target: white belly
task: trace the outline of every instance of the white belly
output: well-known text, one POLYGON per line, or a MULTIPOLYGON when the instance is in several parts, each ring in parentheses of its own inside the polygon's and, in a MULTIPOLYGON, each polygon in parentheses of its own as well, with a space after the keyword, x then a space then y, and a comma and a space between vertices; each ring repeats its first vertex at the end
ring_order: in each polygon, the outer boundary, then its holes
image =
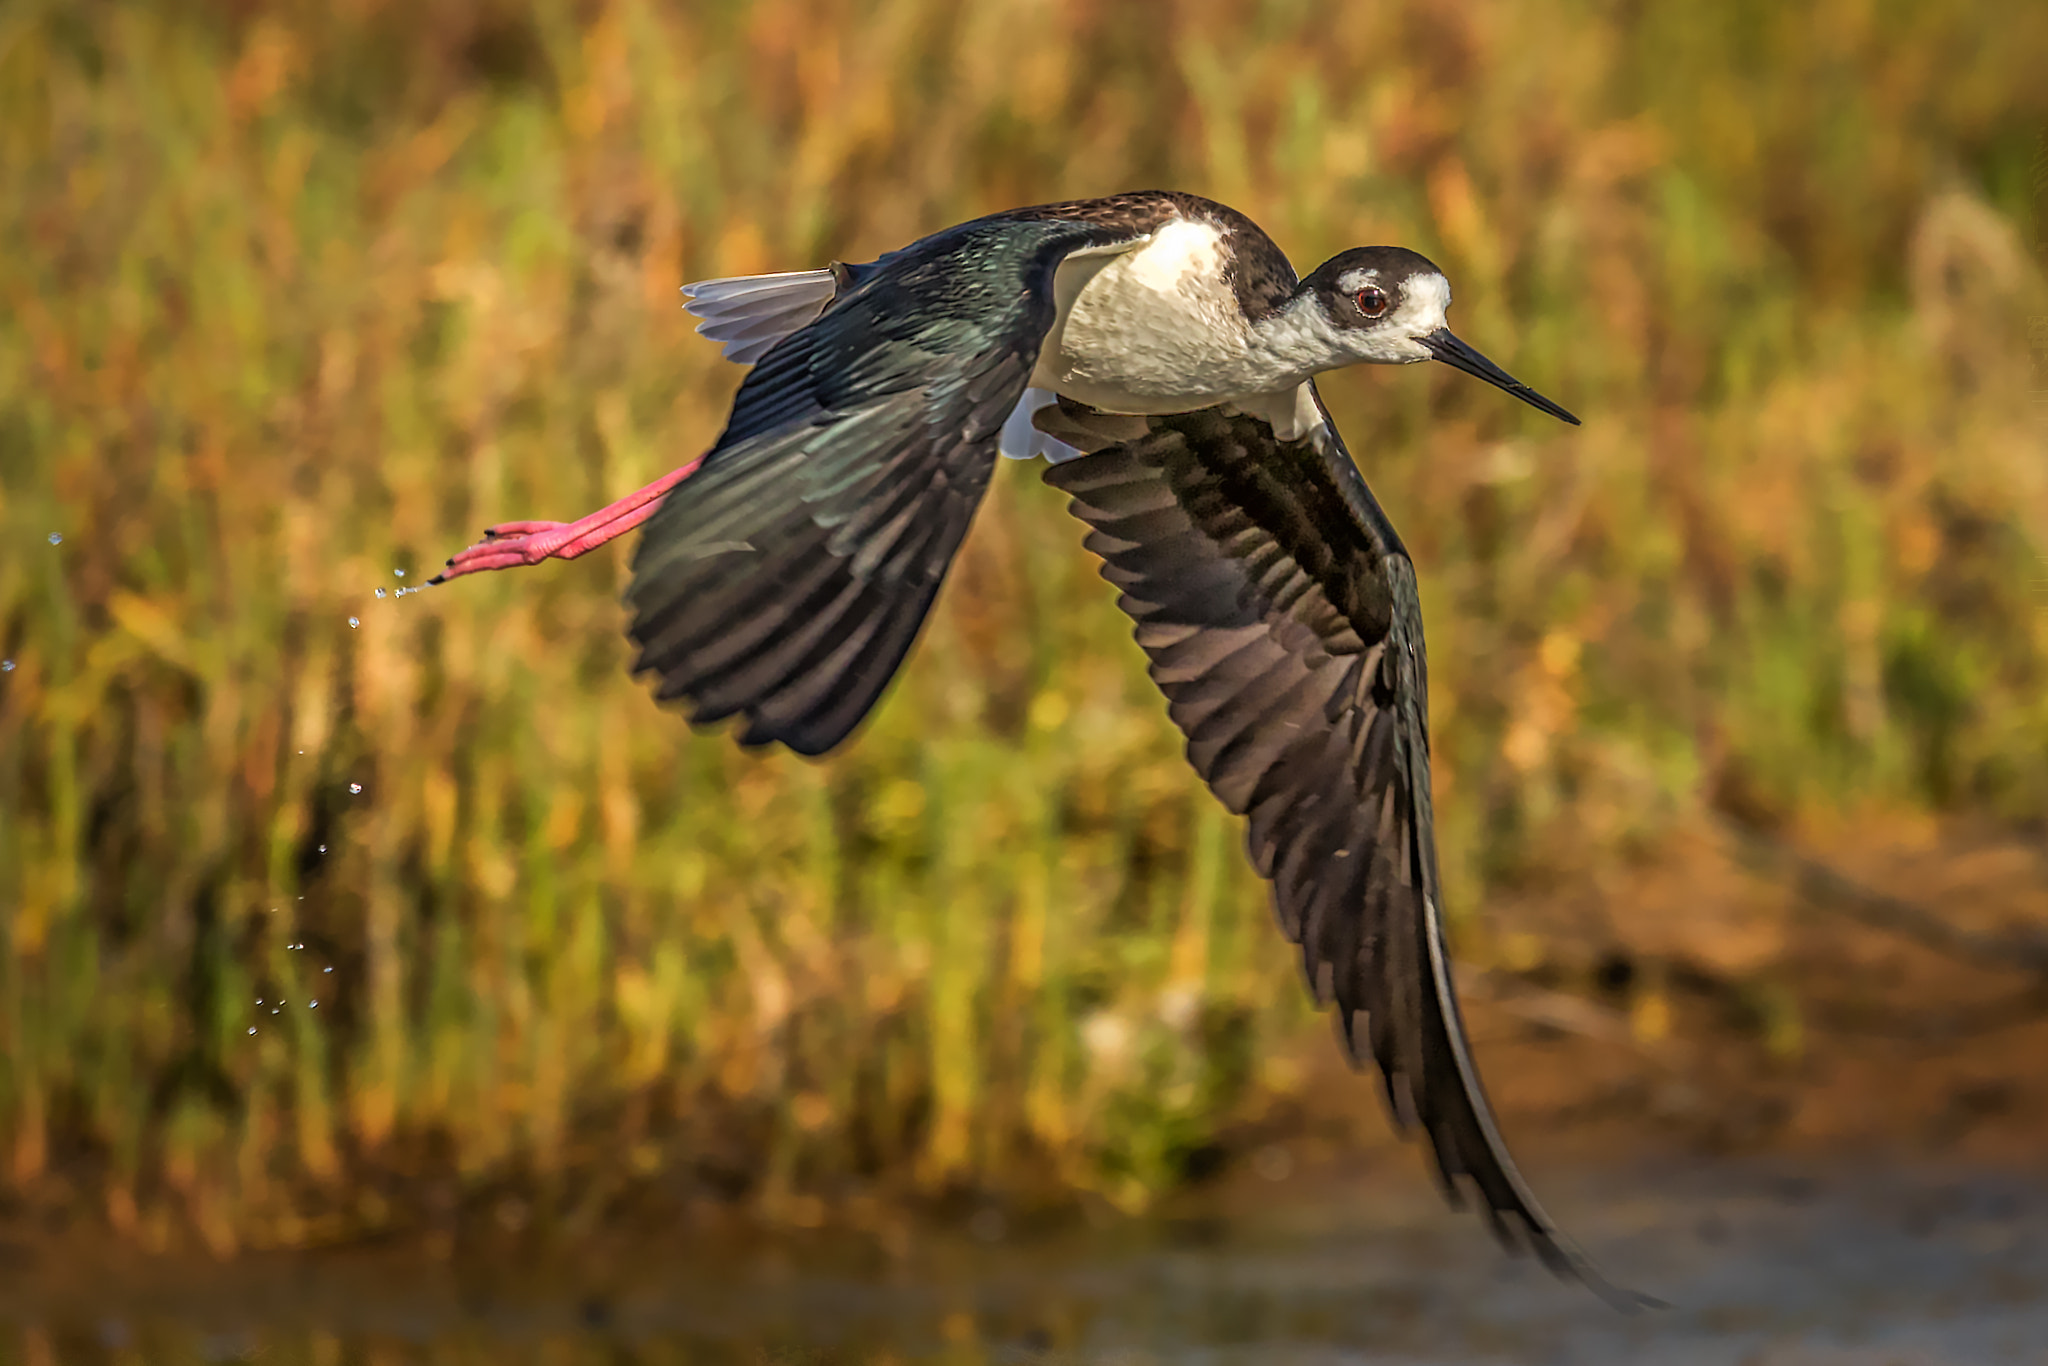
POLYGON ((1139 414, 1186 411, 1273 387, 1251 354, 1251 334, 1225 275, 1221 236, 1216 227, 1180 219, 1161 228, 1139 247, 1071 255, 1054 277, 1059 316, 1047 337, 1030 384, 1060 393, 1104 411, 1139 414))

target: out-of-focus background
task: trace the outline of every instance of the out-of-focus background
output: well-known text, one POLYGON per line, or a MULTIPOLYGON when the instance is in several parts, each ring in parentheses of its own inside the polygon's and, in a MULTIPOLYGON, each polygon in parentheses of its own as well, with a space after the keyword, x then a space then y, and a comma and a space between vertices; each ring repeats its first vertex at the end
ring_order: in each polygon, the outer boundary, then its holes
POLYGON ((0 1223, 150 1250, 295 1248, 390 1232, 427 1246, 585 1235, 652 1212, 720 1208, 778 1227, 894 1230, 907 1211, 1143 1210, 1193 1185, 1376 1162, 1423 1180, 1310 1006, 1229 818, 1199 789, 1078 529, 1030 467, 1006 466, 906 672, 857 740, 823 764, 692 734, 630 678, 619 605, 628 552, 416 591, 492 520, 576 516, 702 451, 740 377, 678 307, 685 280, 865 259, 954 221, 1017 204, 1163 185, 1218 197, 1254 215, 1304 268, 1354 243, 1412 245, 1455 281, 1460 334, 1587 420, 1572 430, 1436 367, 1334 375, 1323 393, 1417 560, 1432 650, 1436 790, 1450 906, 1478 1052, 1513 1141, 1544 1166, 1668 1153, 1916 1154, 1970 1162, 2035 1161, 2048 1140, 2048 6, 2007 4, 1203 0, 1139 7, 1052 0, 317 0, 216 4, 14 0, 0 16, 0 1223))

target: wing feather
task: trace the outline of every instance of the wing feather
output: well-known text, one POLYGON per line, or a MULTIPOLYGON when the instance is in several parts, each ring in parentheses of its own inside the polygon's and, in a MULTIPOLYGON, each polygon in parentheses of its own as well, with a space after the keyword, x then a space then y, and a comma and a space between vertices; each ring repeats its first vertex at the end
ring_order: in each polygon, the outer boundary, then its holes
POLYGON ((707 333, 757 363, 739 390, 725 432, 694 475, 666 498, 645 528, 627 595, 640 670, 656 675, 658 696, 688 701, 694 723, 743 716, 742 743, 780 742, 806 754, 819 754, 841 742, 872 708, 915 639, 988 485, 1002 428, 1017 407, 1055 311, 1052 277, 1064 255, 1130 235, 1114 227, 1053 217, 1022 222, 983 220, 935 235, 870 265, 763 280, 709 282, 692 290, 707 333))
MULTIPOLYGON (((1429 785, 1426 656, 1410 559, 1327 422, 1309 438, 1281 443, 1262 419, 1217 408, 1148 419, 1148 433, 1047 469, 1044 479, 1067 494, 1150 662, 1194 767, 1230 811, 1248 816, 1247 846, 1256 870, 1272 884, 1280 926, 1300 948, 1305 974, 1318 999, 1333 1004, 1347 1046, 1376 1063, 1396 1122, 1427 1134, 1446 1193, 1475 1187, 1497 1234, 1528 1243, 1548 1267, 1627 1309, 1653 1302, 1609 1284, 1536 1203, 1502 1141, 1464 1039, 1444 941, 1429 785)), ((1054 421, 1085 434, 1089 417, 1069 406, 1054 421)))

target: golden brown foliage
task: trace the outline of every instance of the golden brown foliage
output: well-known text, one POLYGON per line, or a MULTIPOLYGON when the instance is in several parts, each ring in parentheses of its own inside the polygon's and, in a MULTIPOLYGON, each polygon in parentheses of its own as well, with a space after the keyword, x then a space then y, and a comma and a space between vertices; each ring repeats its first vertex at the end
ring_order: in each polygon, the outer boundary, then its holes
POLYGON ((805 1221, 835 1191, 1055 1181, 1135 1203, 1170 1182, 1223 1125, 1300 1082, 1256 1057, 1309 1020, 1234 831, 1200 793, 1059 500, 1009 467, 908 673, 851 749, 821 767, 688 734, 624 674, 623 553, 396 598, 490 520, 578 514, 702 449, 737 378, 676 307, 683 280, 869 257, 950 221, 1018 203, 1167 184, 1236 203, 1305 263, 1356 242, 1399 241, 1435 256, 1458 286, 1460 332, 1589 422, 1569 431, 1455 375, 1337 376, 1325 391, 1419 562, 1435 657, 1438 796, 1457 911, 1498 887, 1637 858, 1714 805, 1763 821, 1865 803, 2048 817, 2048 465, 2026 329, 2044 303, 2039 140, 2048 123, 2048 8, 1998 3, 1618 6, 1539 0, 1386 3, 851 0, 436 0, 166 5, 17 0, 0 13, 0 578, 0 1020, 0 1187, 81 1199, 152 1241, 187 1221, 216 1246, 304 1239, 515 1179, 586 1202, 677 1172, 805 1221))

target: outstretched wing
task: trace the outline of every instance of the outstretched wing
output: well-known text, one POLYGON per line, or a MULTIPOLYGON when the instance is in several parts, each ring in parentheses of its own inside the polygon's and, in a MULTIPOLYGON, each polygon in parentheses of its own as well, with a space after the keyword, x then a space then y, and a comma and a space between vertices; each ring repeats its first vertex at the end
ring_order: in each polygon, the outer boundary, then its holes
MULTIPOLYGON (((1045 471, 1046 481, 1069 495, 1144 650, 1195 768, 1231 812, 1248 817, 1250 858, 1273 887, 1279 917, 1320 1000, 1335 1002, 1347 1046, 1377 1062, 1396 1121, 1427 1133, 1447 1195, 1457 1202, 1462 1177, 1478 1189, 1496 1232, 1512 1244, 1516 1227, 1547 1266, 1626 1308, 1651 1302, 1610 1285, 1545 1214, 1516 1169, 1491 1113, 1464 1036, 1445 943, 1430 796, 1426 661, 1413 565, 1322 411, 1322 422, 1299 440, 1279 441, 1266 420, 1214 408, 1186 414, 1099 422, 1111 444, 1045 471)), ((1090 420, 1066 405, 1045 424, 1079 444, 1090 420)))
POLYGON ((782 290, 792 303, 739 341, 770 341, 739 390, 726 430, 700 467, 648 520, 627 594, 639 670, 658 674, 660 697, 688 699, 694 723, 744 716, 743 744, 783 743, 804 754, 819 754, 839 743, 870 710, 913 642, 986 488, 1004 422, 1016 407, 1055 314, 1053 274, 1067 255, 1135 239, 1128 228, 1054 218, 1022 222, 1015 217, 962 224, 866 266, 844 268, 839 297, 822 302, 797 284, 782 290), (824 311, 779 339, 767 336, 804 307, 824 311))

